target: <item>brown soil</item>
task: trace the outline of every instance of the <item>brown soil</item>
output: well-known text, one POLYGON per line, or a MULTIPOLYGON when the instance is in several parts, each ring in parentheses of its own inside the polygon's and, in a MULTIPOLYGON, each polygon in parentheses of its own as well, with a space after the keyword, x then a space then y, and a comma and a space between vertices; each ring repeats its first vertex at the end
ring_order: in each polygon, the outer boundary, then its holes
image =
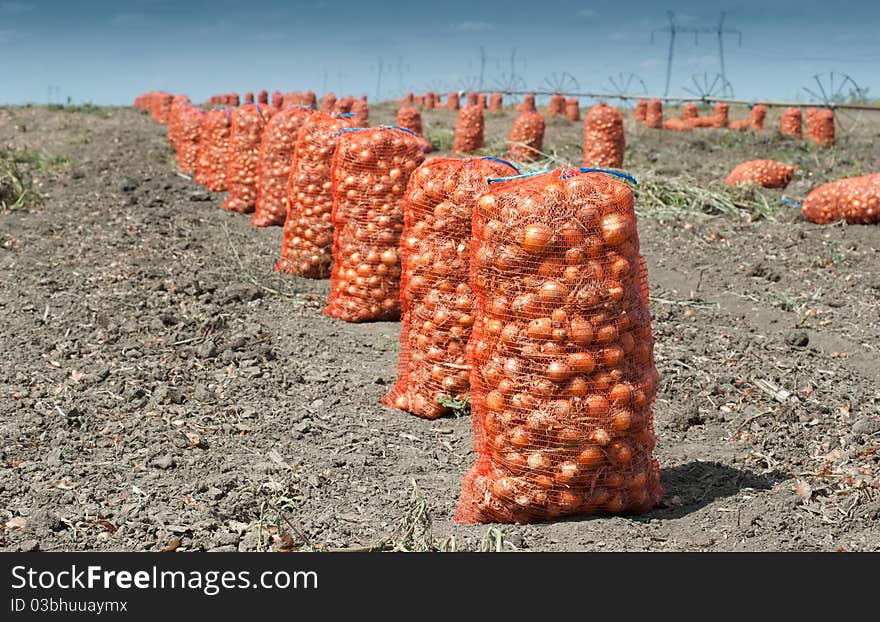
MULTIPOLYGON (((222 200, 175 174, 163 128, 131 109, 76 111, 0 108, 0 144, 44 155, 25 166, 44 198, 29 208, 0 214, 0 549, 253 550, 366 547, 389 539, 399 549, 455 544, 458 550, 492 547, 499 533, 451 522, 462 476, 473 459, 470 424, 465 417, 428 422, 378 405, 395 378, 398 323, 348 325, 319 314, 328 284, 273 274, 281 228, 253 229, 246 217, 218 209, 222 200), (433 540, 423 532, 433 518, 433 540)), ((665 501, 647 516, 579 519, 504 528, 502 547, 529 550, 880 550, 880 320, 880 227, 811 225, 769 191, 773 220, 734 215, 642 213, 640 235, 649 266, 658 370, 663 380, 655 411, 665 501)), ((786 195, 798 199, 822 180, 880 170, 878 119, 840 119, 847 127, 836 149, 820 152, 767 131, 759 136, 708 130, 685 134, 628 127, 628 170, 716 185, 738 161, 762 157, 789 160, 802 168, 786 195)), ((578 164, 581 125, 550 119, 544 151, 578 164)), ((490 150, 501 156, 513 112, 486 116, 490 150)), ((441 141, 451 138, 452 112, 425 112, 426 133, 441 141)), ((372 123, 393 121, 394 106, 376 106, 372 123)))

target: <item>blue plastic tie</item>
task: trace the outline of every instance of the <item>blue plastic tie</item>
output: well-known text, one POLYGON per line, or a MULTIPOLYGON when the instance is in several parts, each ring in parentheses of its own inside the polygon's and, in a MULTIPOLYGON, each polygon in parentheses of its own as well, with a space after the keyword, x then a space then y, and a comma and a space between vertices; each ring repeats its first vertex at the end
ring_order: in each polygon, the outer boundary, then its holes
POLYGON ((531 177, 548 173, 553 172, 550 170, 542 170, 538 171, 523 173, 511 176, 503 177, 488 178, 486 183, 493 183, 512 180, 517 179, 521 179, 531 177))
POLYGON ((620 178, 628 180, 635 184, 639 184, 634 176, 618 171, 612 169, 598 168, 582 168, 576 169, 581 173, 596 172, 603 173, 619 177, 620 178))
POLYGON ((520 169, 511 163, 503 159, 491 156, 483 156, 477 159, 484 160, 488 160, 497 162, 508 166, 518 173, 520 169))
POLYGON ((802 208, 802 204, 790 199, 783 197, 779 199, 780 201, 781 202, 790 206, 798 208, 802 208))

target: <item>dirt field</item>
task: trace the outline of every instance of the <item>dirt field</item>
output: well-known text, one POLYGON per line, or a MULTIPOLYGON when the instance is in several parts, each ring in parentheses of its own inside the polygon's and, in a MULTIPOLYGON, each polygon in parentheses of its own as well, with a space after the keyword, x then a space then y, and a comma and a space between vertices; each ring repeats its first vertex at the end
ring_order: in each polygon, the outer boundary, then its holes
MULTIPOLYGON (((282 550, 365 547, 550 550, 880 550, 880 227, 811 225, 767 190, 769 220, 744 210, 720 215, 704 215, 701 204, 649 210, 646 195, 639 199, 640 236, 649 267, 660 389, 655 414, 665 499, 656 510, 643 517, 586 518, 498 529, 452 523, 462 475, 473 459, 470 423, 465 417, 428 422, 378 405, 395 378, 399 324, 348 325, 319 314, 329 284, 273 274, 282 229, 253 229, 246 217, 219 209, 221 199, 176 174, 162 126, 129 108, 78 111, 0 108, 0 146, 16 149, 43 200, 27 209, 0 211, 0 547, 5 550, 282 550)), ((817 183, 855 173, 880 171, 880 118, 844 117, 838 148, 820 152, 767 131, 759 136, 710 130, 681 134, 628 127, 628 170, 638 177, 684 180, 715 189, 734 163, 761 156, 788 160, 803 167, 785 196, 800 200, 817 183)), ((570 164, 579 162, 581 125, 550 120, 545 150, 570 164)), ((440 145, 451 143, 452 112, 435 110, 424 117, 428 135, 440 145)), ((501 155, 513 112, 487 119, 488 147, 501 155)), ((390 123, 394 109, 379 106, 370 121, 390 123)))

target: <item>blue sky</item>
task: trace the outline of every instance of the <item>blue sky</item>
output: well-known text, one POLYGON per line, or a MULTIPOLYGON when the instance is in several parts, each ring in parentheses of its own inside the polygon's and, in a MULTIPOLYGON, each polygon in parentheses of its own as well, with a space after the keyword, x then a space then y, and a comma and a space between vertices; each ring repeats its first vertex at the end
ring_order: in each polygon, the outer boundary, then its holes
MULTIPOLYGON (((618 3, 570 0, 548 3, 530 1, 480 2, 457 0, 393 0, 383 3, 336 1, 221 0, 181 2, 166 0, 96 1, 0 0, 0 103, 46 102, 49 97, 101 104, 127 104, 141 91, 157 89, 188 93, 195 101, 225 91, 328 89, 337 93, 368 94, 370 98, 398 96, 402 91, 460 87, 478 80, 481 45, 487 57, 483 79, 488 91, 497 81, 509 78, 512 53, 515 74, 531 88, 539 88, 554 74, 571 73, 583 91, 605 90, 609 75, 634 73, 643 79, 650 93, 663 93, 668 36, 660 33, 651 44, 651 30, 666 26, 666 8, 673 10, 681 27, 714 27, 722 10, 727 12, 727 27, 742 31, 742 47, 735 36, 725 38, 727 75, 739 98, 804 99, 801 88, 814 74, 834 70, 847 73, 880 98, 880 0, 831 4, 828 0, 755 0, 650 2, 634 0, 618 3), (383 68, 380 85, 378 67, 381 56, 383 68)), ((692 35, 678 34, 670 95, 680 94, 692 75, 719 72, 716 37, 702 34, 695 46, 692 35)))

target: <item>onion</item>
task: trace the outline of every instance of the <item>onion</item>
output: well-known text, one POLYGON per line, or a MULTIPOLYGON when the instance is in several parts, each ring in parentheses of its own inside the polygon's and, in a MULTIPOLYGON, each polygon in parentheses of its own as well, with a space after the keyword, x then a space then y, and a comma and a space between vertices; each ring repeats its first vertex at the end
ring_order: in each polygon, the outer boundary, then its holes
POLYGON ((553 232, 549 227, 539 224, 534 224, 526 227, 521 244, 522 249, 535 254, 543 253, 553 236, 553 232))

